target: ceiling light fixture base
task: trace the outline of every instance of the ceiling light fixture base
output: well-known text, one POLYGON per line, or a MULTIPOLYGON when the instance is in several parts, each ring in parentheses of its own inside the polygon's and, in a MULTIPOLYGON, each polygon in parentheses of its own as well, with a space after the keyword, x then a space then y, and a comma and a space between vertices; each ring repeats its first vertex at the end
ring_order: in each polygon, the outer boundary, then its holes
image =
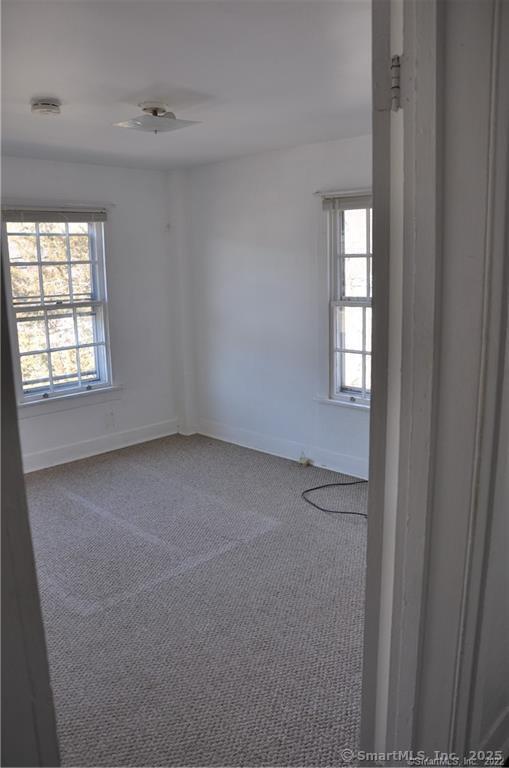
POLYGON ((174 117, 174 114, 169 112, 167 105, 162 102, 158 101, 144 101, 137 105, 142 109, 142 111, 155 117, 160 117, 164 115, 170 115, 174 117))
POLYGON ((47 97, 45 98, 33 98, 31 101, 31 112, 38 115, 45 116, 59 115, 61 112, 61 102, 59 99, 51 97, 47 97))
POLYGON ((144 114, 129 120, 113 124, 117 127, 130 129, 157 134, 161 132, 168 132, 194 125, 197 121, 190 121, 177 119, 174 113, 169 111, 167 105, 159 101, 145 101, 138 105, 144 114))

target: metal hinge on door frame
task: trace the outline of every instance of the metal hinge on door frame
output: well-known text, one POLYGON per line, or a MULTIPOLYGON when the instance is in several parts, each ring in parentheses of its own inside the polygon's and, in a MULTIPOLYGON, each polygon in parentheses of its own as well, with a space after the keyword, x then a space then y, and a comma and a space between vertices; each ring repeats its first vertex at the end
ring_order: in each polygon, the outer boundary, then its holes
POLYGON ((400 89, 401 73, 400 75, 401 63, 400 55, 394 55, 391 59, 391 111, 397 111, 401 106, 400 89))

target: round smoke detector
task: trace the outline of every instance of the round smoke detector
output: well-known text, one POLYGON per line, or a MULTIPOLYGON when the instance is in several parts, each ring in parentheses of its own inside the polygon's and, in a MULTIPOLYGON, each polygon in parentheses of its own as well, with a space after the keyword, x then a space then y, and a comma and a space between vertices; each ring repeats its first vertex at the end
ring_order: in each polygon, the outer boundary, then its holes
POLYGON ((31 111, 32 113, 44 116, 55 115, 59 115, 61 111, 61 103, 59 99, 51 98, 44 98, 40 99, 33 99, 31 102, 31 111))

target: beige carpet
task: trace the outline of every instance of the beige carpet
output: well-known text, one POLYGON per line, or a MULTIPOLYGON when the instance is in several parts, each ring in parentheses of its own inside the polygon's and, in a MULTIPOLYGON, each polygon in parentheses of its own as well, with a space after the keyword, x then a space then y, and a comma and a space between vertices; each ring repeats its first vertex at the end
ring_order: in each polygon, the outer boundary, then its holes
MULTIPOLYGON (((303 489, 343 478, 338 475, 203 437, 175 436, 28 475, 27 486, 63 762, 66 766, 340 766, 340 750, 357 745, 359 723, 366 523, 364 518, 323 514, 299 498, 303 489)), ((366 506, 367 485, 318 492, 313 499, 324 505, 360 511, 366 506)))

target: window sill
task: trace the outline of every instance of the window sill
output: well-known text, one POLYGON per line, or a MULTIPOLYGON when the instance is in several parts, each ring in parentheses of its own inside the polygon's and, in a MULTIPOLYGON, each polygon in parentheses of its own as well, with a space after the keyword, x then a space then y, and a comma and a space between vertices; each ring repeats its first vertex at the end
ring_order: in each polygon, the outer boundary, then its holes
POLYGON ((18 418, 22 419, 44 415, 76 408, 88 405, 97 404, 120 399, 122 388, 121 386, 108 386, 93 390, 57 395, 47 399, 42 399, 26 402, 18 403, 18 418))
POLYGON ((366 411, 369 412, 370 410, 370 404, 363 402, 352 402, 348 400, 333 399, 328 397, 320 396, 314 398, 315 402, 320 404, 336 406, 344 408, 350 408, 356 410, 366 411))

